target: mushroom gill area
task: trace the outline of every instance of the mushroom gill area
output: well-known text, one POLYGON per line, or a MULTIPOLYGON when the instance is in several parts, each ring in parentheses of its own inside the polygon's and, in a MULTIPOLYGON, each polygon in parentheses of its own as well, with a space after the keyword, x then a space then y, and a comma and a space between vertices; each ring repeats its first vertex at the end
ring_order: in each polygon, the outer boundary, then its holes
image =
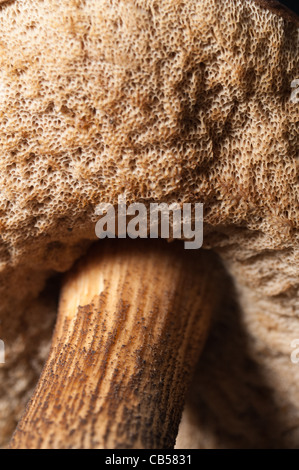
POLYGON ((204 203, 204 249, 211 250, 211 257, 219 257, 219 272, 224 269, 223 279, 214 289, 222 300, 194 382, 183 419, 178 444, 199 447, 299 446, 299 367, 290 360, 291 342, 299 336, 298 286, 298 104, 291 100, 292 82, 298 78, 298 21, 261 1, 225 0, 116 0, 112 2, 104 0, 0 1, 0 338, 5 341, 7 362, 0 366, 0 442, 4 445, 12 431, 37 378, 46 355, 57 308, 58 288, 45 283, 53 274, 67 272, 95 239, 96 207, 101 201, 117 204, 118 196, 125 196, 128 202, 204 203))

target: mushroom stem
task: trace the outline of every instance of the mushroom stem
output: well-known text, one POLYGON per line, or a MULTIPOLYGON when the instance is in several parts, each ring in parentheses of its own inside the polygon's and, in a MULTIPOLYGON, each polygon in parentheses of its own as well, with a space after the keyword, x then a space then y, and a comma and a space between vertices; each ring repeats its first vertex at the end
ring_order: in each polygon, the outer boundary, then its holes
POLYGON ((214 296, 209 279, 209 264, 205 263, 205 251, 184 250, 179 242, 169 244, 161 240, 105 240, 92 247, 91 251, 66 277, 62 290, 58 317, 50 354, 36 389, 14 434, 10 448, 170 448, 174 446, 188 385, 208 331, 214 296))

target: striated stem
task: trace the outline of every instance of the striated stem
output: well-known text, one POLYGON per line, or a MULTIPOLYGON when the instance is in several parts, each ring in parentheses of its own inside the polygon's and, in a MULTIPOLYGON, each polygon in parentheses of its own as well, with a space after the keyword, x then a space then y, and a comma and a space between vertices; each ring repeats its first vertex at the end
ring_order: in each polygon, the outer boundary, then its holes
POLYGON ((11 448, 170 448, 174 446, 183 407, 187 387, 208 331, 215 295, 209 282, 210 268, 204 251, 183 250, 181 243, 169 243, 159 240, 104 240, 94 246, 86 257, 67 275, 62 289, 58 318, 53 338, 51 351, 34 394, 28 405, 11 441, 11 448))

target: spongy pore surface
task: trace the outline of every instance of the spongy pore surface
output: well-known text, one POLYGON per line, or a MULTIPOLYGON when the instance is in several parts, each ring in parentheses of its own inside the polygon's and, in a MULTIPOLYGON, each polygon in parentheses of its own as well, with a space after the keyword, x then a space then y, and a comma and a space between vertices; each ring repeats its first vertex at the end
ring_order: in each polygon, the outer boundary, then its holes
MULTIPOLYGON (((32 326, 29 300, 38 294, 50 272, 67 270, 95 236, 95 206, 101 202, 117 203, 118 196, 125 196, 128 202, 204 202, 204 218, 209 234, 204 246, 217 250, 234 276, 244 323, 248 332, 251 358, 263 364, 279 410, 284 410, 284 423, 277 439, 284 439, 287 447, 299 442, 298 369, 289 360, 289 342, 299 336, 298 291, 298 104, 291 100, 291 82, 299 77, 298 22, 267 7, 267 2, 236 0, 113 0, 20 0, 0 3, 0 257, 1 335, 6 341, 9 360, 0 370, 0 406, 2 410, 2 443, 12 430, 20 401, 24 402, 37 374, 26 351, 26 339, 32 326)), ((221 446, 221 430, 212 424, 209 445, 221 446)), ((196 445, 204 446, 202 434, 197 433, 196 445)))

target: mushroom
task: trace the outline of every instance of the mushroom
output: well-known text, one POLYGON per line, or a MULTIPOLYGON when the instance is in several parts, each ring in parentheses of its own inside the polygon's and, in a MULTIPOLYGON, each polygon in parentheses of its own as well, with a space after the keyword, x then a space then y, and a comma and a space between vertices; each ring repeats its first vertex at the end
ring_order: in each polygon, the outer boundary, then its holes
MULTIPOLYGON (((9 367, 23 357, 26 332, 22 330, 29 307, 53 272, 69 272, 62 288, 58 318, 50 355, 33 396, 11 442, 10 447, 173 447, 189 380, 209 329, 210 320, 222 297, 221 289, 214 291, 215 261, 213 253, 182 251, 177 242, 166 245, 163 241, 115 240, 98 242, 86 256, 86 250, 95 239, 96 207, 101 202, 116 204, 120 195, 129 202, 203 203, 205 227, 204 247, 220 254, 227 271, 232 275, 240 303, 256 357, 267 356, 267 348, 282 351, 282 368, 289 371, 288 350, 275 335, 275 330, 285 331, 288 345, 298 331, 297 297, 298 277, 298 189, 296 174, 298 105, 291 100, 291 82, 298 77, 298 18, 274 2, 229 0, 147 1, 114 2, 113 9, 108 1, 33 1, 0 3, 0 189, 0 245, 1 339, 5 340, 7 363, 0 369, 7 380, 9 367), (15 332, 19 342, 13 346, 15 332)), ((294 429, 298 398, 297 372, 286 372, 284 386, 272 381, 288 410, 287 429, 294 429), (286 399, 287 382, 293 394, 286 399)), ((29 357, 16 373, 20 384, 31 366, 29 357)), ((26 393, 16 386, 13 397, 26 393)))

